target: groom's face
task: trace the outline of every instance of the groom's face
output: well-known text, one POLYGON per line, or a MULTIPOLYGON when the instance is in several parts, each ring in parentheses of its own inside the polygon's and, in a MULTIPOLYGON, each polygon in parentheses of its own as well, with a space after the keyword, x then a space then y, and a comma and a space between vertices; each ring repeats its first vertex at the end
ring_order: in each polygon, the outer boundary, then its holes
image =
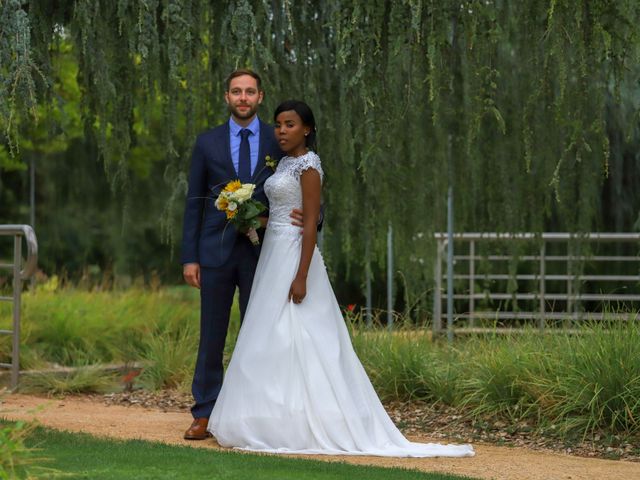
POLYGON ((260 104, 263 100, 264 92, 258 89, 257 81, 251 75, 242 75, 232 79, 229 84, 229 88, 225 95, 225 100, 228 106, 230 112, 236 119, 243 120, 250 120, 256 113, 260 104))

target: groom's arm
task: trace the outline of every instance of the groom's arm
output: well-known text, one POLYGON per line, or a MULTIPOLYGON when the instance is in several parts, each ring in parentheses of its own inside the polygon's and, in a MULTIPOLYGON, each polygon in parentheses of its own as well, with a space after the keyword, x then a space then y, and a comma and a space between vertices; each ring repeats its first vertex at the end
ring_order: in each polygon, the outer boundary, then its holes
MULTIPOLYGON (((299 209, 293 209, 289 216, 293 219, 291 223, 295 226, 302 228, 303 226, 303 210, 299 209)), ((324 219, 324 204, 320 204, 320 210, 317 223, 317 232, 321 231, 324 219)))
POLYGON ((181 262, 183 263, 183 276, 189 285, 200 288, 199 242, 205 199, 207 192, 206 169, 204 156, 198 144, 199 137, 193 149, 188 180, 188 188, 184 214, 181 262))
POLYGON ((183 266, 183 276, 185 280, 189 285, 199 289, 200 287, 200 265, 197 263, 188 263, 183 266))

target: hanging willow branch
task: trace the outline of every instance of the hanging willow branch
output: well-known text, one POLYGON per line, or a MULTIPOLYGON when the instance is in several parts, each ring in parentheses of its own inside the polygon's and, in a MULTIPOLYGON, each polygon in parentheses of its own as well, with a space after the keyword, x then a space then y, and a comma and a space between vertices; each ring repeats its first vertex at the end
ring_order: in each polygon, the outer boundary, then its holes
POLYGON ((423 289, 431 232, 444 228, 447 162, 454 162, 457 230, 542 230, 549 221, 566 230, 590 230, 596 220, 602 183, 609 170, 608 112, 624 112, 629 123, 638 110, 620 108, 622 94, 638 77, 640 4, 633 0, 531 0, 523 3, 500 0, 336 0, 323 2, 248 0, 213 2, 206 0, 114 0, 35 2, 0 0, 1 126, 5 141, 16 155, 19 121, 30 122, 37 101, 47 101, 50 68, 49 45, 61 41, 71 43, 78 62, 86 130, 94 135, 110 179, 115 184, 126 185, 131 151, 144 142, 162 143, 171 206, 182 202, 189 153, 196 133, 223 120, 227 115, 222 102, 222 79, 234 68, 247 65, 263 73, 267 94, 262 116, 268 121, 275 105, 287 97, 301 97, 312 105, 319 121, 320 152, 327 173, 326 202, 328 210, 326 255, 333 264, 360 270, 367 238, 374 259, 383 259, 386 224, 392 221, 398 241, 398 263, 407 275, 409 288, 423 289))

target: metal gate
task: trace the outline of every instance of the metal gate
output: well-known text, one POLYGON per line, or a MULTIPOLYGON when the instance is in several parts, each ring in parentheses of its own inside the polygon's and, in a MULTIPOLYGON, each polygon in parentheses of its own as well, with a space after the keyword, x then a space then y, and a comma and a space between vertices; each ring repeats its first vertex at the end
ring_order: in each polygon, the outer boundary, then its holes
POLYGON ((31 277, 36 270, 37 262, 37 240, 33 229, 28 225, 0 225, 0 236, 14 236, 13 263, 0 263, 0 269, 7 269, 12 270, 12 296, 0 296, 0 302, 11 302, 13 306, 12 311, 13 322, 11 330, 0 330, 0 334, 12 335, 12 350, 11 363, 0 363, 0 367, 11 369, 11 388, 16 389, 18 382, 20 369, 19 364, 21 307, 21 297, 23 282, 31 277), (27 259, 22 266, 22 237, 26 239, 27 249, 27 259))
POLYGON ((565 327, 585 319, 626 319, 637 316, 640 299, 640 233, 588 233, 579 235, 567 233, 524 233, 512 234, 490 233, 459 233, 454 235, 455 250, 453 279, 456 285, 451 292, 445 292, 443 266, 446 261, 447 234, 436 232, 437 252, 435 267, 435 291, 433 307, 433 329, 436 334, 454 328, 450 319, 443 328, 443 319, 447 318, 445 310, 448 296, 457 301, 458 309, 453 314, 456 323, 465 325, 456 332, 497 331, 477 323, 483 320, 492 321, 496 324, 511 320, 533 320, 543 330, 549 320, 557 320, 565 327), (586 254, 574 251, 575 244, 600 244, 605 243, 617 244, 617 250, 625 248, 628 252, 612 255, 586 254), (526 244, 525 253, 518 256, 497 252, 478 254, 478 247, 484 244, 504 245, 515 242, 526 244), (482 301, 496 300, 515 303, 522 300, 530 308, 526 310, 503 309, 482 311, 477 304, 482 301), (622 264, 626 266, 626 274, 585 273, 578 265, 606 263, 613 268, 622 264), (529 290, 495 291, 488 287, 478 292, 477 281, 486 285, 503 284, 508 281, 528 283, 529 290), (636 311, 625 312, 597 310, 583 308, 586 303, 601 305, 633 304, 636 311), (588 284, 606 285, 615 282, 625 287, 607 288, 603 291, 589 291, 584 287, 588 284), (510 271, 504 265, 515 260, 521 265, 528 265, 526 273, 510 271), (493 266, 487 271, 478 271, 481 264, 493 266))

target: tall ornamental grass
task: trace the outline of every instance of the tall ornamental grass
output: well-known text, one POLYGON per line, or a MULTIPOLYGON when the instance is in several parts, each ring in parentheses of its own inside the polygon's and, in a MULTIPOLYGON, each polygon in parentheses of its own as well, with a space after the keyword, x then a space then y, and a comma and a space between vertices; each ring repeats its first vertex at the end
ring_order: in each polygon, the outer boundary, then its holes
MULTIPOLYGON (((150 336, 171 331, 182 331, 198 325, 199 307, 196 291, 177 288, 155 291, 136 289, 120 292, 94 292, 72 289, 51 291, 43 289, 23 295, 22 346, 21 366, 26 369, 40 366, 42 361, 71 366, 132 360, 140 360, 139 356, 150 336)), ((5 307, 0 313, 0 325, 7 327, 11 324, 10 311, 5 307)), ((10 354, 10 341, 0 343, 0 358, 7 358, 10 354)))
POLYGON ((562 432, 580 432, 587 434, 600 429, 632 435, 640 435, 640 324, 630 323, 584 325, 578 334, 557 332, 541 334, 535 330, 516 335, 460 338, 452 345, 430 339, 429 335, 419 332, 376 333, 359 329, 353 330, 354 345, 378 392, 383 398, 407 401, 424 400, 458 407, 472 417, 499 417, 514 421, 526 419, 562 432))
MULTIPOLYGON (((113 375, 90 366, 98 364, 128 364, 134 362, 142 364, 144 368, 136 380, 147 388, 184 387, 191 376, 198 344, 199 316, 198 290, 192 288, 180 287, 151 290, 138 288, 125 291, 95 292, 71 288, 49 288, 45 285, 34 292, 23 295, 23 316, 21 324, 21 368, 25 370, 48 370, 60 366, 79 367, 76 372, 25 376, 20 384, 25 391, 46 391, 52 393, 102 391, 117 388, 113 375)), ((11 361, 11 338, 4 335, 0 340, 0 361, 11 361)), ((4 303, 0 308, 0 328, 9 328, 11 324, 11 309, 4 303)), ((230 351, 239 320, 236 307, 232 315, 230 351)))
POLYGON ((384 400, 393 400, 439 402, 452 405, 460 402, 460 392, 459 385, 463 374, 458 367, 460 354, 457 350, 436 348, 429 335, 422 331, 401 331, 397 332, 381 331, 369 331, 354 329, 352 333, 353 344, 379 396, 384 400))
POLYGON ((567 427, 575 427, 581 430, 591 430, 597 428, 606 428, 617 431, 640 433, 640 327, 636 324, 630 324, 609 328, 599 325, 588 326, 587 334, 574 338, 563 336, 551 339, 554 350, 554 356, 548 364, 545 375, 538 375, 537 381, 549 399, 543 411, 544 415, 564 422, 567 427))
POLYGON ((186 328, 179 331, 171 330, 156 333, 147 337, 144 341, 141 353, 145 361, 146 365, 140 378, 141 385, 146 389, 153 390, 168 388, 184 390, 188 389, 196 358, 199 337, 194 333, 192 328, 186 328))
POLYGON ((118 388, 118 379, 115 373, 107 372, 98 366, 94 365, 87 365, 73 370, 69 372, 62 372, 54 374, 50 371, 45 371, 27 376, 23 376, 20 381, 20 392, 27 393, 40 393, 44 392, 54 395, 72 393, 70 394, 91 393, 104 393, 113 391, 118 388))

